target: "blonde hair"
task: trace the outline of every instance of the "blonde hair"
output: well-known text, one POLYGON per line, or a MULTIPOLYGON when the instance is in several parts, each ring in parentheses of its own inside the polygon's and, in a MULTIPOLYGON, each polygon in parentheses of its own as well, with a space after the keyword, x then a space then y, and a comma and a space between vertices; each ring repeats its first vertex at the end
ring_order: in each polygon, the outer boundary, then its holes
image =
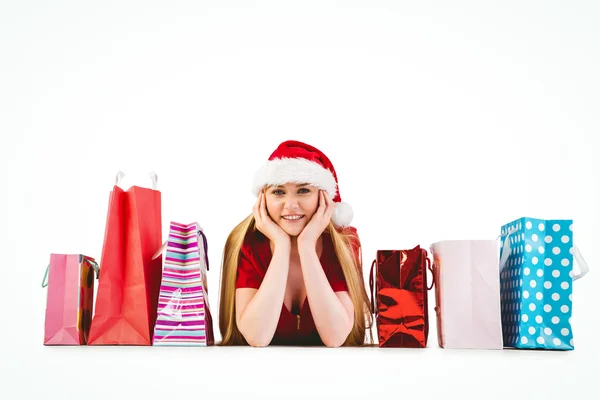
MULTIPOLYGON (((373 342, 371 330, 373 320, 370 310, 370 301, 365 288, 362 272, 362 258, 360 242, 358 236, 351 232, 338 231, 331 222, 326 229, 330 235, 336 255, 340 263, 354 308, 354 325, 343 346, 360 346, 365 344, 367 330, 369 334, 369 343, 373 342), (353 248, 358 248, 358 258, 354 256, 353 248)), ((224 248, 221 275, 219 316, 219 326, 222 337, 221 345, 242 345, 247 343, 238 328, 236 322, 235 297, 237 272, 239 256, 245 237, 250 230, 256 231, 254 216, 250 215, 235 227, 228 237, 224 248)))

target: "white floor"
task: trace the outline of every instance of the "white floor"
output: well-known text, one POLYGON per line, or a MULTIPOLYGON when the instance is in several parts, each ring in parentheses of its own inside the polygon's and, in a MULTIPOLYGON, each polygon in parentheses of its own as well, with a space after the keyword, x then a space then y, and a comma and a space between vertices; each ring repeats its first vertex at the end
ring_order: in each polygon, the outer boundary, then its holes
POLYGON ((551 352, 506 350, 498 351, 470 351, 444 350, 431 343, 428 349, 341 348, 337 349, 269 347, 260 349, 215 347, 209 348, 89 347, 47 347, 32 344, 28 349, 8 348, 8 360, 3 350, 0 376, 2 391, 10 395, 6 399, 20 398, 73 399, 148 399, 221 398, 228 394, 260 399, 363 398, 377 399, 443 398, 456 393, 460 398, 509 399, 594 399, 594 379, 598 379, 597 346, 569 352, 551 352))

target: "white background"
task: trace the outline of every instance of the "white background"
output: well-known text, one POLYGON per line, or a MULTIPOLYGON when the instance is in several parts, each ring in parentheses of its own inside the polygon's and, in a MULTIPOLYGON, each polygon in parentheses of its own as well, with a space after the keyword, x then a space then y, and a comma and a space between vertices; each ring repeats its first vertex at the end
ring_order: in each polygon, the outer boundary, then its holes
POLYGON ((454 392, 468 398, 595 398, 598 351, 599 182, 598 145, 592 142, 600 130, 600 7, 596 1, 410 1, 238 1, 101 1, 0 1, 0 167, 2 190, 0 216, 2 249, 0 355, 0 397, 10 399, 28 396, 75 399, 215 397, 230 393, 249 398, 412 398, 445 397, 454 392), (574 239, 593 270, 574 286, 573 328, 575 352, 514 351, 458 351, 438 349, 433 316, 428 349, 205 348, 183 349, 112 347, 46 347, 42 346, 46 291, 39 286, 51 253, 81 253, 100 258, 109 192, 118 169, 128 174, 122 185, 149 186, 148 170, 157 171, 163 204, 163 230, 166 239, 169 221, 200 222, 208 237, 210 262, 209 293, 216 320, 221 253, 228 232, 252 210, 250 185, 253 174, 282 140, 299 139, 319 147, 331 158, 338 173, 342 199, 352 204, 363 245, 365 279, 376 250, 426 246, 437 240, 495 238, 503 224, 521 216, 574 219, 574 239))

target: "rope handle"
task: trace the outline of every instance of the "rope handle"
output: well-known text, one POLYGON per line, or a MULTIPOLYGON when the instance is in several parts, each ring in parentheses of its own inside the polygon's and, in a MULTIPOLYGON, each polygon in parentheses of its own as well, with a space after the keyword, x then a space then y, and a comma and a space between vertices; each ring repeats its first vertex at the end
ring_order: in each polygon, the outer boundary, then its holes
MULTIPOLYGON (((100 268, 98 264, 95 261, 88 258, 84 258, 84 260, 88 262, 92 267, 95 271, 96 275, 96 279, 99 279, 100 268)), ((48 280, 50 264, 48 264, 45 272, 43 280, 41 286, 42 288, 46 288, 48 285, 48 280)))
MULTIPOLYGON (((435 276, 433 270, 431 259, 426 255, 425 257, 426 261, 426 270, 429 270, 431 273, 432 277, 431 281, 431 285, 427 287, 427 290, 431 290, 433 287, 435 283, 435 276)), ((425 275, 427 272, 428 271, 425 271, 425 275)), ((424 252, 426 252, 425 249, 424 252)))
POLYGON ((206 236, 201 229, 198 229, 198 236, 201 236, 203 240, 204 250, 204 254, 207 267, 207 271, 209 271, 209 261, 207 253, 207 249, 208 245, 207 244, 207 240, 206 236))
MULTIPOLYGON (((148 174, 151 180, 152 184, 152 189, 154 190, 158 190, 158 179, 157 175, 155 171, 150 171, 148 174)), ((124 177, 125 177, 125 173, 121 172, 123 171, 118 171, 116 175, 115 176, 114 186, 119 186, 119 185, 124 177)))
POLYGON ((371 314, 375 314, 374 292, 374 283, 373 274, 375 267, 376 261, 378 260, 374 259, 372 263, 369 276, 370 293, 371 307, 371 314))
POLYGON ((92 260, 88 258, 84 258, 92 267, 95 271, 96 275, 96 279, 99 279, 100 269, 100 268, 96 261, 92 260))
POLYGON ((44 277, 42 283, 41 287, 44 288, 48 286, 48 277, 50 265, 49 263, 46 269, 44 277))

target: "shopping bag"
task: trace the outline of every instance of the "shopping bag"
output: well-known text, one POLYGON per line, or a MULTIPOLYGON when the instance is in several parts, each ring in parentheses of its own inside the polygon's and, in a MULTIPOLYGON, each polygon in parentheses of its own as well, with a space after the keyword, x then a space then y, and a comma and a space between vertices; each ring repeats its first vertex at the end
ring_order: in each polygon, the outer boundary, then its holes
POLYGON ((569 219, 561 219, 551 220, 523 217, 501 226, 502 249, 500 266, 501 272, 501 303, 504 346, 526 349, 574 350, 573 333, 571 323, 573 282, 586 274, 589 269, 578 249, 573 243, 573 221, 569 219), (573 268, 574 257, 582 272, 575 274, 573 268))
POLYGON ((428 289, 432 288, 427 286, 427 269, 431 269, 431 262, 427 254, 427 250, 417 246, 412 249, 406 250, 378 250, 371 266, 370 277, 371 303, 372 311, 375 315, 379 347, 394 347, 423 348, 427 346, 428 332, 428 289), (375 271, 375 281, 372 275, 375 271))
POLYGON ((94 258, 79 254, 50 254, 50 263, 47 268, 41 287, 47 287, 47 296, 45 318, 45 324, 44 345, 83 345, 87 344, 90 325, 93 310, 94 288, 94 270, 98 276, 99 268, 94 258))
POLYGON ((164 249, 160 250, 154 257, 158 257, 164 251, 165 257, 159 296, 157 319, 153 337, 153 346, 210 346, 214 344, 213 328, 207 288, 207 272, 209 268, 207 249, 207 238, 197 223, 187 224, 171 222, 168 240, 164 249))
POLYGON ((498 240, 447 240, 433 243, 430 247, 433 257, 433 270, 435 285, 437 333, 439 346, 443 348, 468 349, 503 349, 500 305, 499 244, 498 240))
POLYGON ((152 259, 153 254, 161 245, 161 195, 157 188, 156 174, 152 174, 152 189, 134 186, 125 191, 118 185, 124 175, 119 172, 110 196, 101 261, 102 273, 99 280, 95 314, 92 321, 88 345, 151 345, 156 315, 162 268, 161 259, 152 259))

